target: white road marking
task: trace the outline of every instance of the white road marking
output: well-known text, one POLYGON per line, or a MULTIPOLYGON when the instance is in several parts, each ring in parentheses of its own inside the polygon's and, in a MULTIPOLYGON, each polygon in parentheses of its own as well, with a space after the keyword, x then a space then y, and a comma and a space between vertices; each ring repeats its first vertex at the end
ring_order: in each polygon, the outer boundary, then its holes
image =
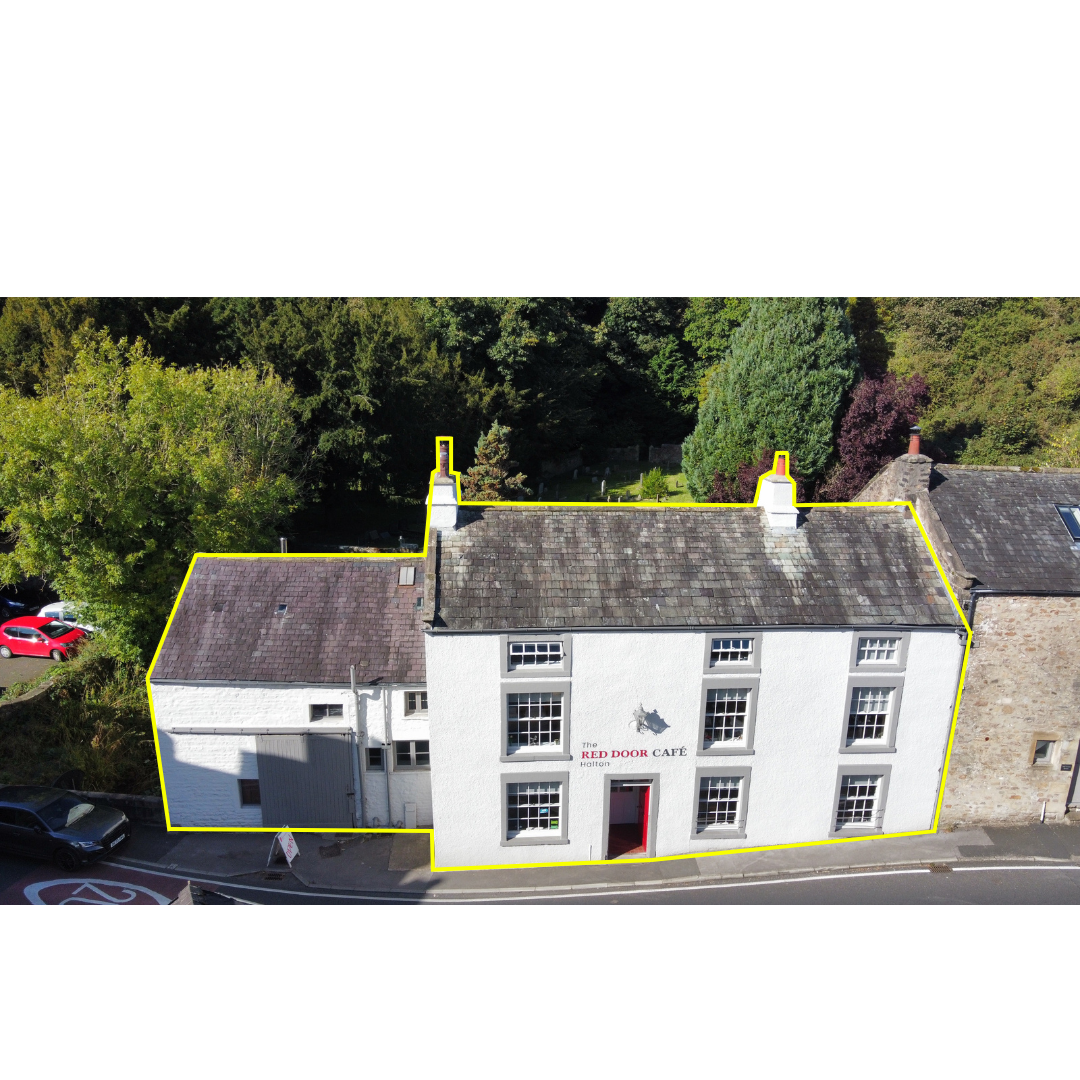
POLYGON ((34 883, 24 888, 23 894, 32 905, 49 906, 49 901, 40 895, 47 889, 64 886, 78 886, 69 895, 58 901, 58 907, 69 904, 112 905, 132 903, 139 895, 148 896, 161 906, 171 903, 168 898, 146 887, 126 882, 92 878, 66 878, 34 883), (121 893, 118 897, 99 887, 107 886, 121 893))

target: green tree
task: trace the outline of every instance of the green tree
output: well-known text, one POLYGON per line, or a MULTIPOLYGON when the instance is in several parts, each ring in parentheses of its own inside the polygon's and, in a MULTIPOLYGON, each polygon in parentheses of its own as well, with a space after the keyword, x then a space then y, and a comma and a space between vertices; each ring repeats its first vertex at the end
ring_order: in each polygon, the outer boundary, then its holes
POLYGON ((691 297, 686 310, 684 336, 697 353, 706 366, 716 365, 724 359, 730 347, 732 336, 749 314, 751 299, 741 297, 691 297))
POLYGON ((1075 422, 1080 406, 1080 298, 900 298, 894 301, 893 340, 895 352, 889 367, 899 375, 920 374, 930 389, 930 405, 921 416, 925 443, 947 459, 973 465, 1038 465, 1075 422))
POLYGON ((735 481, 740 464, 755 461, 766 446, 794 452, 808 481, 822 477, 833 453, 835 433, 844 402, 858 375, 857 347, 843 298, 757 298, 751 304, 749 314, 732 337, 730 359, 717 367, 709 378, 706 397, 698 415, 698 424, 683 445, 683 462, 689 489, 696 500, 704 500, 713 489, 716 475, 735 481))
POLYGON ((481 436, 475 448, 475 464, 467 470, 462 479, 462 492, 465 499, 471 501, 511 501, 524 499, 532 495, 532 490, 525 486, 525 474, 510 475, 517 463, 510 460, 509 434, 511 429, 495 421, 486 433, 481 436))
POLYGON ((668 489, 666 479, 661 469, 657 467, 645 474, 641 486, 641 495, 643 499, 653 499, 667 494, 668 489))
POLYGON ((10 553, 0 557, 0 581, 12 582, 24 575, 42 575, 66 598, 84 604, 92 621, 104 628, 117 655, 146 661, 156 645, 190 559, 195 552, 271 550, 280 523, 299 502, 293 392, 281 379, 247 365, 216 370, 167 368, 140 341, 115 343, 102 331, 75 335, 75 359, 59 386, 35 398, 20 397, 12 390, 0 390, 0 505, 7 511, 1 526, 10 539, 10 553))
MULTIPOLYGON (((530 472, 538 470, 541 459, 596 441, 596 403, 603 372, 602 360, 594 344, 592 320, 600 308, 594 301, 571 298, 508 297, 504 298, 416 298, 416 306, 444 350, 460 355, 465 374, 483 374, 486 385, 500 387, 507 400, 515 404, 513 421, 519 436, 517 452, 530 472)), ((502 412, 496 418, 504 422, 511 418, 502 412)))

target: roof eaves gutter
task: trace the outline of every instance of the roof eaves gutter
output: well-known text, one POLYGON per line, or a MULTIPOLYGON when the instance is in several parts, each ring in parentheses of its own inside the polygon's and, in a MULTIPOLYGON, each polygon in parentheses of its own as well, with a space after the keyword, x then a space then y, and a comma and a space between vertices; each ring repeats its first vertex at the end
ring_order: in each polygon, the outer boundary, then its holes
POLYGON ((747 622, 716 622, 673 625, 643 625, 639 624, 617 625, 574 625, 533 627, 525 626, 456 629, 445 627, 429 628, 424 633, 450 634, 523 633, 554 634, 576 631, 641 631, 645 632, 668 631, 676 632, 689 631, 711 632, 715 630, 742 629, 767 630, 834 630, 855 631, 888 627, 900 630, 930 630, 934 629, 951 630, 962 628, 960 622, 914 623, 894 623, 881 620, 858 624, 846 623, 837 624, 825 623, 774 624, 747 622))

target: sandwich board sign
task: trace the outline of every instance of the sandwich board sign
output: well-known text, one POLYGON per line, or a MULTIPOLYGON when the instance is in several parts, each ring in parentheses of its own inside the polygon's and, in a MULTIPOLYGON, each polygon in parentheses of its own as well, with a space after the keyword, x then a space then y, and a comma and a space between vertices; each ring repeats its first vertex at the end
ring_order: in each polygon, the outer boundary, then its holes
POLYGON ((298 846, 291 832, 287 830, 282 830, 275 835, 267 865, 268 865, 278 851, 284 856, 290 866, 293 861, 298 854, 298 846))

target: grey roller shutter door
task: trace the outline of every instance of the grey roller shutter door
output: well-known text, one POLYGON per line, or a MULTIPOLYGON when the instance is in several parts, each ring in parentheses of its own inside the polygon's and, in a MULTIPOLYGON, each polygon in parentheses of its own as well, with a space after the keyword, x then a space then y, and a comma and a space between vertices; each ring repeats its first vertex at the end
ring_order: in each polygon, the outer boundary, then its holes
POLYGON ((346 734, 313 733, 301 735, 257 735, 257 756, 263 826, 343 828, 353 828, 351 797, 353 793, 353 778, 350 736, 346 734))

